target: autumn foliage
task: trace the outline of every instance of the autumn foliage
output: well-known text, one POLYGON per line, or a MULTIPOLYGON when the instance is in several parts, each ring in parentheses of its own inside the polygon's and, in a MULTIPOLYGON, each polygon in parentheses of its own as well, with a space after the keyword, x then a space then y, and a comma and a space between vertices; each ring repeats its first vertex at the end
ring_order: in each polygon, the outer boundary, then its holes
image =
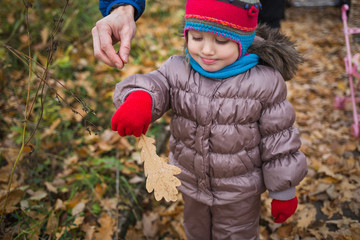
MULTIPOLYGON (((91 29, 101 17, 96 0, 62 1, 18 1, 2 0, 0 11, 0 211, 4 209, 0 226, 0 239, 185 239, 182 211, 183 202, 175 187, 179 185, 176 175, 179 171, 167 164, 170 112, 150 126, 148 133, 139 140, 132 137, 121 137, 110 129, 110 119, 115 110, 112 101, 115 84, 131 74, 153 71, 172 54, 182 54, 184 41, 180 33, 185 1, 170 1, 148 0, 145 14, 137 21, 137 33, 132 45, 130 63, 121 71, 109 67, 93 58, 91 29)), ((282 23, 281 30, 297 42, 296 47, 305 59, 295 78, 288 82, 288 98, 295 108, 297 116, 296 125, 300 132, 302 143, 301 149, 307 157, 309 173, 297 188, 299 202, 298 211, 284 224, 275 224, 270 211, 271 200, 265 192, 262 197, 262 213, 260 223, 260 234, 262 239, 360 239, 360 140, 352 137, 349 130, 352 123, 352 108, 348 103, 343 111, 333 108, 334 97, 350 94, 344 67, 345 46, 339 7, 299 8, 291 7, 286 9, 286 18, 282 23)), ((360 52, 360 47, 354 44, 354 52, 360 52)))

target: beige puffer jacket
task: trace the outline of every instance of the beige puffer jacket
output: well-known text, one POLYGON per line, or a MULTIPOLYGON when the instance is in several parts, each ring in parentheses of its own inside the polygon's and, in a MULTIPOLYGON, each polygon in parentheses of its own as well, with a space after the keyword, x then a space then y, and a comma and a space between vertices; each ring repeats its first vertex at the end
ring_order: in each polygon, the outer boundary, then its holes
POLYGON ((204 77, 192 69, 187 62, 184 56, 173 56, 162 65, 160 69, 147 74, 137 74, 126 79, 117 84, 114 96, 114 103, 117 109, 129 93, 138 90, 144 90, 150 93, 153 100, 152 121, 156 120, 169 110, 173 110, 173 117, 170 125, 171 133, 169 144, 171 152, 170 156, 170 163, 179 167, 182 171, 178 177, 182 183, 178 190, 191 197, 210 206, 235 202, 263 192, 267 189, 278 199, 286 200, 295 196, 295 187, 305 176, 307 172, 307 165, 305 157, 299 150, 301 144, 298 130, 293 127, 295 119, 295 112, 291 104, 286 100, 287 90, 283 76, 291 76, 296 69, 290 69, 285 61, 296 66, 299 61, 299 57, 289 41, 281 35, 262 34, 260 30, 260 37, 270 37, 274 38, 254 43, 255 48, 248 50, 259 54, 268 52, 264 48, 279 46, 285 42, 291 51, 284 54, 293 56, 265 56, 261 59, 283 59, 282 65, 276 70, 267 63, 262 62, 248 71, 236 76, 224 79, 211 79, 204 77), (286 73, 280 74, 280 71, 286 69, 286 73))

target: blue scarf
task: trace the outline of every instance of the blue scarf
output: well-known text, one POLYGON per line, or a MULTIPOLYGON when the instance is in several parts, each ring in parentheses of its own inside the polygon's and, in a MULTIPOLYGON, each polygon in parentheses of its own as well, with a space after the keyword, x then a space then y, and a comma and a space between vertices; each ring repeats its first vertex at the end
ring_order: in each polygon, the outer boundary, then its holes
POLYGON ((210 72, 206 71, 192 58, 190 54, 189 53, 190 60, 190 64, 194 70, 198 72, 202 75, 209 78, 213 78, 222 79, 234 76, 244 72, 257 65, 259 61, 259 56, 255 54, 251 54, 245 55, 240 58, 233 63, 225 67, 224 68, 214 72, 210 72))

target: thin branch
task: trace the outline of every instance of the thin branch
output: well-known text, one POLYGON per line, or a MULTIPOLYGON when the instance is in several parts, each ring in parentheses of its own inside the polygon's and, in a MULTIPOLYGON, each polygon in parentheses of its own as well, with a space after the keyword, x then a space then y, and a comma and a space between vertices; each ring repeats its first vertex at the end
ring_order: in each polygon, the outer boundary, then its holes
MULTIPOLYGON (((27 128, 28 105, 30 97, 30 86, 31 80, 32 66, 32 62, 33 61, 29 60, 28 65, 29 69, 28 82, 27 96, 25 110, 24 118, 24 123, 22 135, 22 145, 18 154, 17 158, 14 163, 8 184, 7 192, 3 208, 1 212, 0 221, 0 225, 1 225, 7 204, 9 195, 11 190, 12 181, 15 170, 15 169, 24 149, 25 143, 26 128, 27 128)), ((28 4, 26 4, 24 0, 23 2, 26 7, 25 15, 25 19, 28 37, 28 46, 29 56, 31 59, 31 41, 29 28, 28 21, 28 4)))

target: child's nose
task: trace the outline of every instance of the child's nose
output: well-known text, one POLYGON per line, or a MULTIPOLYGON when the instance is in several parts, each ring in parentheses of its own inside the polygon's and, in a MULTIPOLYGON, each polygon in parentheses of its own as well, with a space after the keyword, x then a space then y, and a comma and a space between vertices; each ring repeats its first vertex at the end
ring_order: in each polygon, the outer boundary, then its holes
POLYGON ((212 43, 209 41, 205 41, 203 45, 201 50, 204 55, 213 55, 215 51, 214 52, 214 48, 213 43, 212 43))

